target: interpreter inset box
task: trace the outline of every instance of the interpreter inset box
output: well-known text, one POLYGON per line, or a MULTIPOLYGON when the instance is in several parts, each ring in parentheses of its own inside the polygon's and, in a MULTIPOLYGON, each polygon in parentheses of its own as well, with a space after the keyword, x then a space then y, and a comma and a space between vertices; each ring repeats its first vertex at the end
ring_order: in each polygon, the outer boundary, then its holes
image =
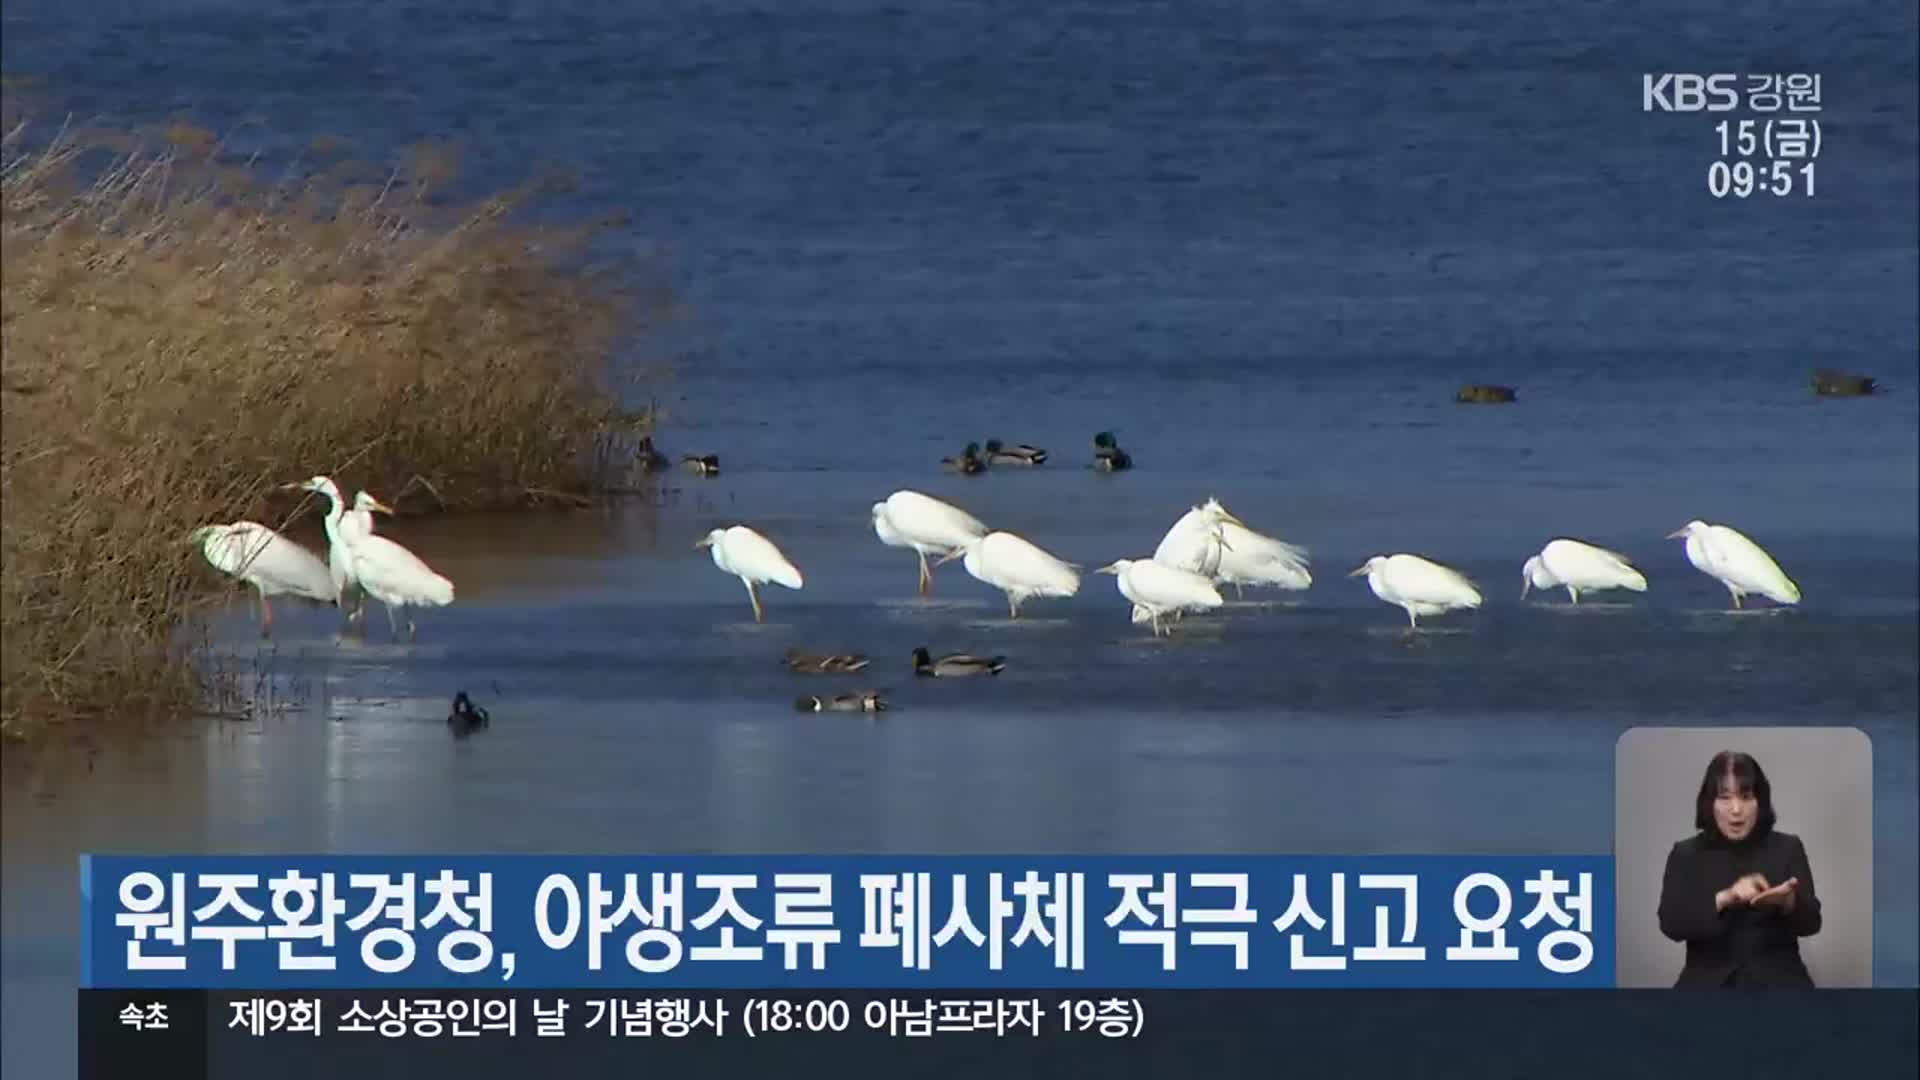
POLYGON ((1616 973, 1619 987, 1701 989, 1870 987, 1872 983, 1873 911, 1872 748, 1867 734, 1854 727, 1638 727, 1625 732, 1615 746, 1616 973))

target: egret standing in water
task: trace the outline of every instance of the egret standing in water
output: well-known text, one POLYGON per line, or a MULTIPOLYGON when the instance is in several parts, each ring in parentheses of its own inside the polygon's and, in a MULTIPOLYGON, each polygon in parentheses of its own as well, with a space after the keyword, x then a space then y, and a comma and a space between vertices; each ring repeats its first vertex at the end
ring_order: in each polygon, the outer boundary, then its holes
POLYGON ((1020 604, 1032 596, 1069 597, 1078 592, 1079 578, 1074 567, 1019 536, 1003 531, 991 532, 939 560, 940 564, 964 557, 964 566, 971 576, 1006 593, 1011 617, 1017 620, 1020 604))
POLYGON ((1560 538, 1548 542, 1539 553, 1529 558, 1523 566, 1523 600, 1531 589, 1567 588, 1572 603, 1578 604, 1580 590, 1597 591, 1621 588, 1636 592, 1646 592, 1647 584, 1645 578, 1624 555, 1577 540, 1560 538))
POLYGON ((1481 594, 1465 576, 1454 570, 1411 553, 1389 556, 1374 556, 1350 573, 1351 577, 1365 576, 1373 593, 1382 600, 1402 608, 1408 613, 1410 629, 1417 630, 1417 615, 1433 616, 1457 609, 1477 609, 1483 602, 1481 594))
POLYGON ((385 506, 363 489, 356 494, 352 507, 340 516, 336 529, 337 541, 333 546, 332 568, 335 581, 340 589, 340 606, 346 610, 350 592, 354 595, 352 610, 348 612, 349 623, 358 623, 364 615, 365 591, 360 585, 353 572, 351 555, 354 542, 374 533, 373 511, 385 506))
POLYGON ((1733 608, 1741 609, 1743 597, 1749 593, 1762 595, 1780 605, 1796 605, 1801 599, 1801 591, 1764 549, 1743 534, 1729 526, 1695 520, 1668 535, 1668 539, 1684 538, 1686 555, 1694 567, 1719 581, 1731 592, 1733 608))
POLYGON ((1162 616, 1180 611, 1219 608, 1224 602, 1213 583, 1198 573, 1166 565, 1156 560, 1130 560, 1122 559, 1100 568, 1095 572, 1114 574, 1120 594, 1133 603, 1131 621, 1140 622, 1140 613, 1144 611, 1156 637, 1163 633, 1162 616))
POLYGON ((330 477, 318 475, 307 481, 280 485, 282 490, 303 490, 325 495, 330 506, 322 521, 329 542, 328 567, 337 605, 344 610, 347 602, 348 591, 357 585, 351 574, 351 555, 341 528, 348 515, 345 509, 345 501, 338 487, 330 477))
POLYGON ((1243 523, 1224 508, 1216 498, 1210 498, 1204 505, 1193 507, 1174 523, 1155 550, 1152 559, 1165 565, 1193 572, 1211 580, 1219 573, 1225 544, 1224 527, 1229 524, 1245 527, 1243 523))
MULTIPOLYGON (((381 602, 387 611, 390 627, 397 640, 400 610, 415 606, 445 606, 454 602, 455 586, 407 548, 372 531, 371 511, 393 514, 392 508, 363 492, 356 499, 356 513, 365 515, 349 524, 343 520, 336 524, 336 534, 347 546, 348 570, 366 594, 381 602)), ((294 487, 326 494, 337 501, 339 491, 330 478, 317 476, 294 487)), ((409 641, 417 636, 417 626, 409 615, 407 621, 409 641)))
POLYGON ((303 546, 256 522, 244 520, 229 524, 204 526, 194 530, 189 538, 198 545, 207 561, 221 572, 255 587, 263 614, 262 636, 271 635, 272 613, 269 595, 288 594, 323 602, 335 602, 339 598, 327 565, 303 546))
POLYGON ((988 528, 973 516, 953 505, 912 490, 900 490, 872 506, 873 527, 880 540, 888 546, 915 550, 919 560, 919 594, 925 596, 931 592, 932 576, 927 556, 947 556, 988 534, 988 528))
POLYGON ((803 587, 802 573, 771 541, 749 527, 738 525, 727 528, 715 528, 695 543, 695 548, 710 547, 713 563, 721 570, 740 579, 748 591, 756 623, 764 622, 763 611, 757 591, 757 586, 771 582, 797 591, 803 587))

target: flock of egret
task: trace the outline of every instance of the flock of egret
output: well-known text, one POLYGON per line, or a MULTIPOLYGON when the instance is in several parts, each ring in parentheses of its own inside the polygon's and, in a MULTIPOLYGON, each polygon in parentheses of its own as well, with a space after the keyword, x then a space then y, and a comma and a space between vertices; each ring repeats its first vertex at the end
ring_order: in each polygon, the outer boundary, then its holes
MULTIPOLYGON (((1213 498, 1177 519, 1150 557, 1115 560, 1094 572, 1114 575, 1120 595, 1132 605, 1132 622, 1150 624, 1155 634, 1171 633, 1166 624, 1187 612, 1219 608, 1224 602, 1217 587, 1231 583, 1240 595, 1248 585, 1304 591, 1313 583, 1307 549, 1254 531, 1213 498)), ((882 544, 916 552, 921 595, 931 591, 934 567, 959 559, 972 577, 1005 593, 1011 618, 1018 618, 1022 603, 1036 597, 1072 597, 1080 590, 1079 568, 1014 533, 993 529, 957 506, 913 490, 900 490, 871 507, 873 529, 882 544)), ((1783 605, 1799 603, 1800 589, 1759 545, 1729 526, 1695 521, 1667 537, 1686 539, 1685 553, 1693 566, 1725 585, 1737 609, 1747 594, 1759 594, 1783 605)), ((1420 617, 1482 606, 1482 592, 1462 573, 1416 554, 1374 555, 1348 576, 1365 577, 1375 597, 1404 610, 1414 630, 1420 617)), ((1646 592, 1646 578, 1625 556, 1581 541, 1555 538, 1523 565, 1522 598, 1531 588, 1565 588, 1576 604, 1581 593, 1617 589, 1646 592)), ((711 531, 697 545, 710 548, 715 566, 743 581, 758 622, 764 618, 757 587, 772 582, 794 590, 803 587, 802 573, 770 540, 743 524, 711 531)))
MULTIPOLYGON (((263 612, 263 632, 271 633, 272 615, 269 595, 290 594, 337 605, 347 611, 349 594, 359 592, 348 619, 356 623, 364 616, 364 600, 368 595, 385 605, 391 630, 398 637, 398 613, 411 606, 446 606, 454 600, 454 585, 404 546, 374 532, 373 512, 393 513, 392 509, 363 489, 348 510, 337 484, 327 476, 315 476, 305 481, 283 485, 282 490, 302 490, 324 495, 331 506, 323 522, 329 542, 329 559, 325 564, 303 546, 258 523, 244 520, 225 525, 202 526, 191 534, 207 561, 222 572, 255 586, 263 612)), ((406 619, 410 639, 417 630, 410 615, 406 619)))
MULTIPOLYGON (((406 548, 374 531, 372 514, 392 510, 363 490, 349 509, 332 478, 319 476, 283 487, 327 497, 328 563, 263 525, 249 521, 200 528, 192 535, 211 565, 254 586, 259 593, 266 633, 271 631, 270 595, 293 594, 347 608, 349 592, 360 590, 349 621, 361 620, 367 595, 384 603, 396 638, 399 614, 412 606, 444 606, 453 602, 454 585, 406 548)), ((1149 624, 1157 637, 1186 613, 1222 607, 1221 585, 1305 590, 1313 581, 1307 549, 1257 532, 1212 498, 1176 519, 1149 557, 1116 559, 1094 572, 1112 575, 1135 624, 1149 624)), ((934 568, 958 559, 970 576, 1004 593, 1012 619, 1029 599, 1074 597, 1080 589, 1080 568, 1013 533, 991 528, 962 508, 917 491, 900 489, 871 507, 872 528, 883 545, 916 553, 920 594, 931 592, 934 568)), ((1759 545, 1730 526, 1695 520, 1667 537, 1685 540, 1685 554, 1694 567, 1724 584, 1738 609, 1747 595, 1760 595, 1785 606, 1800 602, 1800 589, 1759 545)), ((1348 576, 1364 577, 1376 598, 1405 610, 1411 631, 1426 617, 1482 606, 1482 592, 1465 574, 1414 553, 1371 556, 1348 576)), ((1625 555, 1563 537, 1548 543, 1522 566, 1522 598, 1532 589, 1565 588, 1576 605, 1582 593, 1616 589, 1646 592, 1647 580, 1625 555)), ((710 530, 694 546, 708 549, 715 567, 744 584, 757 623, 765 621, 760 587, 804 588, 803 573, 772 541, 744 524, 710 530)), ((944 673, 923 654, 915 663, 931 675, 944 673)), ((407 616, 409 638, 416 628, 407 616)))

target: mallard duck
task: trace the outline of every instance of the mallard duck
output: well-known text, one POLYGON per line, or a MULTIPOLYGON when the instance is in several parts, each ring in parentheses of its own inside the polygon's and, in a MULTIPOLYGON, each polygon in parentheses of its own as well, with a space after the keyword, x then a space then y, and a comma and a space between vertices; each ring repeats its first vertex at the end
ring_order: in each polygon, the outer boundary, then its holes
POLYGON ((1130 468, 1133 460, 1126 451, 1120 448, 1113 434, 1107 430, 1096 434, 1093 440, 1094 450, 1094 468, 1104 471, 1118 471, 1130 468))
POLYGON ((982 657, 966 654, 951 654, 934 661, 926 647, 917 647, 913 654, 916 675, 930 677, 961 677, 983 675, 997 675, 1005 668, 1005 656, 982 657))
POLYGON ((806 673, 837 673, 858 671, 867 667, 870 661, 866 656, 857 654, 819 655, 808 654, 796 648, 790 648, 785 652, 784 661, 791 671, 806 673))
POLYGON ((465 735, 488 725, 490 718, 486 710, 473 704, 466 693, 463 691, 456 694, 452 704, 452 710, 447 719, 448 726, 453 729, 456 735, 465 735))
POLYGON ((986 471, 988 463, 981 453, 980 444, 970 442, 959 457, 942 458, 942 463, 948 470, 965 475, 972 475, 986 471))
POLYGON ((861 690, 827 697, 815 696, 803 696, 796 699, 794 708, 801 712, 818 712, 827 711, 872 712, 885 711, 888 707, 878 690, 861 690))
POLYGON ((985 444, 986 458, 990 464, 1005 464, 1031 466, 1043 465, 1047 458, 1047 452, 1043 449, 1027 444, 1020 444, 1009 447, 996 438, 987 440, 985 444))
POLYGON ((708 454, 706 455, 684 455, 681 460, 691 470, 703 476, 717 476, 720 472, 720 467, 717 455, 708 454))

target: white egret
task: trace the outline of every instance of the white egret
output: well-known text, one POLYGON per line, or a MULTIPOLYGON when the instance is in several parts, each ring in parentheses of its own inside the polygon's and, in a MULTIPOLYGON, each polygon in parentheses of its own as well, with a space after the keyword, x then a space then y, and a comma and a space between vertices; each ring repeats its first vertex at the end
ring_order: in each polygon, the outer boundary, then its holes
POLYGON ((1268 585, 1290 590, 1304 590, 1311 586, 1310 562, 1306 549, 1253 531, 1237 521, 1227 520, 1220 523, 1222 545, 1214 578, 1217 583, 1234 585, 1237 594, 1243 595, 1243 586, 1268 585))
POLYGON ((1482 596, 1469 579, 1457 571, 1416 555, 1402 553, 1389 556, 1373 556, 1348 575, 1354 577, 1365 576, 1373 593, 1382 600, 1402 608, 1407 612, 1411 629, 1417 629, 1417 615, 1438 615, 1453 609, 1476 609, 1482 605, 1482 596))
MULTIPOLYGON (((356 514, 364 500, 367 513, 348 527, 335 529, 348 551, 348 569, 362 591, 385 605, 393 634, 397 639, 399 610, 413 606, 445 606, 454 602, 455 586, 403 545, 372 532, 371 510, 392 514, 394 510, 365 492, 356 497, 356 514)), ((296 486, 337 497, 337 489, 329 478, 320 475, 296 486)), ((410 615, 407 619, 410 640, 417 636, 417 628, 410 615)))
POLYGON ((770 582, 795 590, 803 588, 803 575, 773 543, 751 528, 737 525, 727 528, 715 528, 694 544, 695 548, 710 547, 713 562, 721 570, 740 579, 748 591, 756 623, 763 622, 763 612, 756 586, 770 582))
POLYGON ((210 564, 223 573, 252 585, 258 593, 263 615, 263 635, 272 633, 272 613, 269 595, 288 594, 323 602, 336 602, 338 595, 326 564, 302 545, 257 522, 243 520, 224 525, 212 525, 196 528, 190 535, 210 564))
MULTIPOLYGON (((356 499, 351 512, 346 509, 346 500, 331 477, 314 477, 294 484, 280 484, 280 488, 294 492, 314 492, 326 497, 326 516, 321 521, 326 529, 326 570, 334 583, 334 602, 341 609, 346 609, 349 591, 360 585, 353 577, 353 554, 349 547, 348 528, 364 525, 367 532, 372 532, 372 513, 357 513, 362 505, 356 499)), ((347 621, 358 617, 366 596, 362 593, 347 621)), ((361 498, 372 498, 365 492, 361 492, 361 498)))
POLYGON ((334 580, 339 589, 340 606, 346 609, 349 592, 356 593, 353 608, 348 614, 349 622, 357 622, 364 614, 365 593, 352 571, 352 546, 355 540, 372 534, 374 530, 372 515, 376 507, 382 506, 369 492, 362 490, 357 493, 350 509, 340 515, 334 531, 337 539, 331 546, 330 559, 334 580))
POLYGON ((1095 571, 1114 575, 1121 594, 1134 604, 1132 620, 1139 623, 1139 614, 1144 608, 1156 637, 1163 632, 1161 616, 1187 610, 1202 610, 1220 607, 1224 602, 1212 582, 1200 574, 1161 563, 1155 560, 1131 560, 1121 559, 1095 571))
POLYGON ((280 485, 283 490, 303 490, 325 495, 330 506, 322 521, 328 541, 328 567, 337 605, 344 609, 348 590, 356 585, 351 573, 350 552, 340 529, 348 514, 344 497, 332 479, 318 474, 307 481, 280 485))
POLYGON ((1562 587, 1567 589, 1572 603, 1577 604, 1580 590, 1595 591, 1621 588, 1644 593, 1648 587, 1645 578, 1624 555, 1573 539, 1559 538, 1548 542, 1539 553, 1529 558, 1523 566, 1523 600, 1531 588, 1548 589, 1562 587))
POLYGON ((880 540, 888 546, 915 550, 919 560, 919 594, 926 595, 931 592, 932 578, 928 555, 947 556, 984 536, 990 531, 983 523, 958 507, 916 491, 900 490, 872 506, 873 527, 880 540))
POLYGON ((1729 526, 1695 520, 1668 535, 1669 539, 1685 538, 1685 553, 1693 566, 1722 583, 1731 592, 1733 608, 1740 608, 1745 594, 1759 594, 1781 605, 1796 605, 1801 599, 1801 591, 1766 551, 1748 537, 1729 526))
POLYGON ((1191 508, 1167 532, 1153 554, 1153 559, 1162 564, 1194 572, 1211 579, 1219 573, 1224 547, 1223 526, 1229 523, 1244 527, 1244 523, 1225 509, 1216 498, 1210 498, 1205 504, 1191 508))
POLYGON ((1069 597, 1078 593, 1079 579, 1074 566, 1061 560, 1028 541, 1009 532, 995 530, 941 559, 936 565, 964 557, 964 566, 971 576, 1004 592, 1008 597, 1010 617, 1017 619, 1020 603, 1033 596, 1069 597))

